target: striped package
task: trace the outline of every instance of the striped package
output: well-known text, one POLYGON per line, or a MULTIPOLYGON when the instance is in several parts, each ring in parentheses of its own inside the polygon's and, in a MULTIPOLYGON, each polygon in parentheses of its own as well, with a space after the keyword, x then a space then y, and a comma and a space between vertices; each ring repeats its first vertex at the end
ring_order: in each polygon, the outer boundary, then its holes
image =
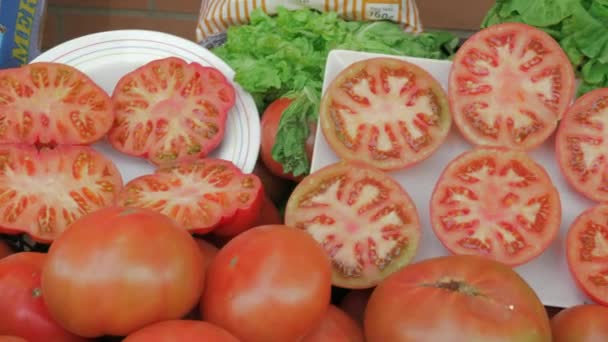
POLYGON ((231 26, 249 23, 250 13, 255 9, 260 8, 269 15, 275 15, 278 7, 282 7, 292 10, 310 8, 325 12, 331 11, 336 12, 343 18, 347 20, 359 20, 363 21, 376 20, 389 20, 403 25, 404 30, 412 32, 421 32, 422 28, 415 0, 203 0, 201 7, 196 33, 198 42, 205 47, 213 47, 225 42, 227 28, 231 26))

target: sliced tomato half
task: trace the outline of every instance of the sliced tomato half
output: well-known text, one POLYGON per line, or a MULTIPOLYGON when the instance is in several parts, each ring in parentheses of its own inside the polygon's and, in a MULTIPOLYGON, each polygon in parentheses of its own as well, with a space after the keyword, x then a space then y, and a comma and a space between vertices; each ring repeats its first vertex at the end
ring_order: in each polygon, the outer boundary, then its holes
POLYGON ((117 202, 119 206, 146 208, 157 211, 176 220, 182 227, 194 233, 207 233, 220 226, 228 232, 236 230, 240 227, 250 227, 258 217, 264 198, 263 186, 259 178, 252 174, 244 174, 235 165, 228 161, 217 159, 204 159, 193 162, 186 162, 158 168, 154 174, 139 177, 127 183, 118 197, 117 202))
POLYGON ((585 211, 579 215, 569 228, 566 243, 567 259, 570 270, 579 288, 598 304, 608 305, 608 204, 600 204, 585 211))
POLYGON ((60 145, 53 149, 44 148, 39 150, 34 147, 25 145, 1 145, 0 150, 0 230, 9 233, 26 233, 38 242, 50 242, 57 238, 72 222, 88 213, 114 204, 114 200, 122 185, 121 175, 112 161, 90 147, 60 145))
POLYGON ((428 157, 441 145, 447 136, 451 125, 451 119, 447 97, 440 84, 427 72, 414 64, 394 58, 373 58, 351 64, 332 81, 322 99, 320 110, 320 122, 323 133, 332 149, 343 159, 365 162, 383 170, 392 170, 405 168, 419 162, 428 157))
POLYGON ((492 26, 476 33, 465 42, 455 55, 449 79, 449 101, 455 124, 467 140, 476 145, 513 148, 523 150, 529 150, 544 142, 555 130, 558 122, 572 101, 575 90, 575 76, 568 58, 557 42, 546 33, 536 28, 521 23, 506 23, 492 26))
POLYGON ((558 130, 556 140, 556 154, 563 175, 576 190, 590 199, 600 202, 608 202, 608 88, 601 88, 588 93, 579 98, 563 117, 558 130))
POLYGON ((440 177, 432 194, 430 206, 432 228, 439 239, 448 250, 455 254, 464 254, 484 256, 511 266, 517 266, 528 262, 542 253, 558 235, 561 219, 561 205, 559 195, 545 170, 524 152, 497 148, 479 148, 460 155, 447 166, 440 177))
POLYGON ((114 116, 109 95, 85 74, 70 66, 56 63, 34 63, 18 68, 0 70, 0 143, 33 144, 51 145, 58 144, 90 144, 102 138, 112 126, 114 116))
POLYGON ((148 159, 155 164, 164 164, 172 162, 196 160, 206 156, 218 146, 223 138, 228 112, 235 104, 235 89, 220 71, 212 67, 205 67, 195 62, 188 64, 184 60, 173 57, 153 61, 127 74, 120 79, 113 93, 112 98, 116 119, 114 124, 108 135, 112 146, 123 153, 148 159))
POLYGON ((373 287, 389 275, 407 265, 413 258, 417 250, 421 233, 419 219, 415 205, 405 190, 393 179, 383 172, 364 163, 343 161, 323 168, 306 177, 295 189, 287 204, 285 215, 285 225, 305 230, 323 246, 332 260, 333 266, 332 284, 336 286, 355 289, 373 287))

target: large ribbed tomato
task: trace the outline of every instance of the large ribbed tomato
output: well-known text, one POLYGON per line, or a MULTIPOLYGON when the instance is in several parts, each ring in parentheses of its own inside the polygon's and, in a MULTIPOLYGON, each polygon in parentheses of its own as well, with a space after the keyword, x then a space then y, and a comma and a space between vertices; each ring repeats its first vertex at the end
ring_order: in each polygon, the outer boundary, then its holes
POLYGON ((211 263, 207 272, 205 289, 201 302, 201 313, 204 320, 224 328, 240 339, 253 342, 284 341, 296 341, 320 323, 329 305, 331 292, 331 271, 329 259, 316 241, 303 231, 282 225, 256 227, 242 233, 231 240, 220 250, 211 263))
POLYGON ((374 290, 366 308, 364 328, 367 342, 407 341, 412 342, 446 341, 513 342, 551 342, 551 330, 547 312, 533 290, 515 271, 503 264, 489 259, 476 256, 449 256, 430 259, 407 266, 383 282, 374 290))
POLYGON ((146 209, 113 207, 94 212, 78 220, 51 245, 47 262, 42 275, 42 288, 50 314, 67 330, 86 337, 96 337, 104 335, 125 336, 154 322, 182 318, 195 306, 203 290, 204 278, 204 260, 197 244, 187 231, 162 214, 146 209))

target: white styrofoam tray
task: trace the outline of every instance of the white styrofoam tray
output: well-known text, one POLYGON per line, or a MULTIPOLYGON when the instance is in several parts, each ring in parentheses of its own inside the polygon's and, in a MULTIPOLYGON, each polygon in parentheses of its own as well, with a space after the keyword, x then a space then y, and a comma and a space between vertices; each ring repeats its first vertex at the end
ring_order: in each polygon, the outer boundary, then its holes
MULTIPOLYGON (((569 186, 559 170, 554 151, 554 135, 540 147, 530 152, 530 155, 546 169, 560 194, 562 209, 562 224, 559 236, 542 255, 524 265, 517 267, 516 271, 526 280, 537 293, 544 305, 562 307, 567 307, 591 301, 576 287, 567 265, 565 247, 566 234, 570 225, 581 212, 594 204, 577 193, 569 186)), ((429 205, 432 191, 440 175, 448 163, 460 154, 473 148, 461 135, 453 123, 452 128, 446 141, 430 158, 408 169, 390 173, 411 196, 417 207, 422 227, 422 236, 415 262, 437 256, 450 255, 436 237, 431 227, 429 205)), ((330 52, 327 63, 323 87, 324 94, 330 82, 345 68, 357 61, 381 56, 399 58, 413 63, 425 69, 436 78, 447 92, 448 79, 451 62, 436 60, 338 50, 330 52)), ((319 126, 316 135, 311 172, 340 160, 328 144, 319 126)))

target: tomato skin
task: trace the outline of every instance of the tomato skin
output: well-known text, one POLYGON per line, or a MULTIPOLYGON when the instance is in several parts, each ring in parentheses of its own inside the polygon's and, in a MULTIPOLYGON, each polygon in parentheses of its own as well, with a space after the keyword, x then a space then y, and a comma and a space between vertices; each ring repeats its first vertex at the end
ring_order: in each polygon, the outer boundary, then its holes
POLYGON ((209 242, 206 241, 202 239, 195 239, 196 242, 203 256, 204 261, 204 265, 203 269, 206 271, 209 265, 213 259, 217 254, 219 250, 219 249, 209 242))
POLYGON ((143 328, 126 337, 122 342, 194 342, 198 341, 229 342, 238 342, 238 339, 225 330, 209 323, 191 320, 169 320, 150 325, 143 328))
POLYGON ((402 341, 446 341, 453 340, 453 336, 458 336, 460 341, 551 342, 551 331, 548 316, 541 302, 535 293, 517 273, 504 264, 478 256, 450 256, 431 259, 407 266, 387 279, 374 290, 368 303, 365 314, 364 330, 367 342, 402 341))
MULTIPOLYGON (((281 203, 287 199, 293 188, 294 182, 284 178, 279 177, 271 173, 262 160, 261 159, 261 154, 252 173, 256 175, 260 178, 263 185, 265 194, 276 204, 281 203)), ((264 139, 263 135, 262 139, 264 139)))
POLYGON ((364 316, 366 307, 373 290, 374 289, 356 290, 351 290, 342 300, 340 304, 340 308, 353 319, 361 326, 363 326, 364 316))
MULTIPOLYGON (((273 159, 272 154, 272 150, 275 143, 278 129, 282 114, 287 108, 291 104, 292 100, 288 98, 279 98, 270 104, 265 110, 262 116, 261 123, 261 129, 262 135, 260 155, 263 162, 270 172, 276 176, 297 182, 304 178, 304 176, 294 176, 290 173, 285 173, 281 164, 273 159)), ((306 142, 306 150, 309 161, 311 162, 314 144, 316 125, 311 124, 309 137, 306 142)))
POLYGON ((327 310, 320 324, 303 338, 300 342, 324 342, 328 341, 337 342, 364 342, 363 332, 356 322, 343 311, 333 305, 330 305, 327 310))
POLYGON ((94 337, 105 335, 124 336, 151 323, 183 317, 194 307, 201 294, 204 284, 204 261, 198 246, 188 232, 164 215, 146 209, 113 207, 94 212, 78 220, 58 239, 51 246, 42 276, 42 287, 49 310, 54 318, 67 329, 81 336, 94 337))
POLYGON ((595 342, 608 341, 608 308, 600 305, 591 304, 576 306, 563 310, 555 316, 551 321, 553 336, 553 342, 595 342))
POLYGON ((319 245, 306 232, 282 225, 259 226, 244 232, 233 239, 222 248, 212 262, 207 273, 207 280, 201 302, 201 315, 204 320, 224 328, 240 339, 248 341, 294 341, 304 336, 320 322, 329 305, 331 293, 331 271, 329 259, 319 245))
POLYGON ((217 236, 224 238, 231 238, 251 228, 263 225, 278 225, 283 223, 283 220, 278 210, 271 200, 264 196, 263 202, 259 211, 257 219, 252 224, 244 224, 238 225, 232 224, 229 226, 222 226, 214 230, 213 233, 217 236))
POLYGON ((0 261, 0 313, 0 334, 14 335, 33 341, 85 341, 85 339, 74 335, 63 329, 51 316, 44 301, 40 277, 47 258, 46 254, 30 252, 22 252, 8 256, 0 261))
POLYGON ((13 250, 11 248, 5 241, 0 239, 0 259, 1 259, 10 255, 13 254, 13 250))
POLYGON ((0 342, 30 342, 20 337, 14 336, 0 336, 0 342))

